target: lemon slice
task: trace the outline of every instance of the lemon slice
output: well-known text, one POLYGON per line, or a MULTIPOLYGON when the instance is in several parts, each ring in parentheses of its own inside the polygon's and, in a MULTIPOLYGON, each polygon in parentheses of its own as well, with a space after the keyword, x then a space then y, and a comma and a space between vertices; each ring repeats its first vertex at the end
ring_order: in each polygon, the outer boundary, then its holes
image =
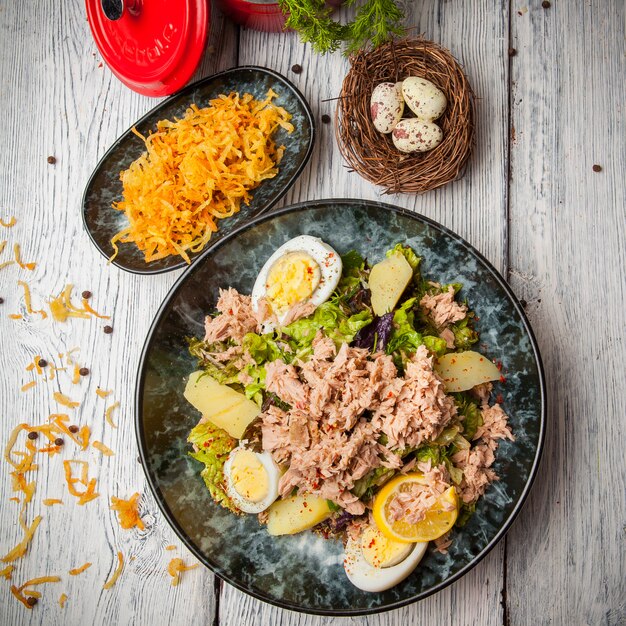
POLYGON ((425 518, 416 523, 408 523, 402 519, 392 520, 388 509, 395 494, 405 491, 409 491, 415 483, 425 485, 425 479, 421 473, 410 473, 405 475, 400 475, 386 484, 377 495, 374 501, 373 510, 374 521, 381 532, 387 537, 396 541, 409 543, 418 542, 427 542, 439 538, 451 529, 457 519, 459 507, 458 498, 455 490, 452 486, 442 494, 427 512, 425 518), (449 511, 450 505, 454 506, 449 511))

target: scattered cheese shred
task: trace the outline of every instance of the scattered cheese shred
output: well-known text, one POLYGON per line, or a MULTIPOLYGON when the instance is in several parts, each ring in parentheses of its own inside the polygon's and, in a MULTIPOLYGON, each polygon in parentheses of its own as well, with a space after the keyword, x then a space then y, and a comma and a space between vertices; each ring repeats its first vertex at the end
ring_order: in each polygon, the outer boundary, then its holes
POLYGON ((8 222, 5 222, 1 217, 0 220, 0 225, 6 228, 12 228, 17 222, 16 218, 13 216, 11 216, 8 222))
POLYGON ((27 527, 24 538, 0 560, 5 563, 10 563, 24 556, 39 524, 41 520, 41 516, 36 516, 29 528, 27 527))
POLYGON ((164 548, 169 551, 174 550, 176 550, 176 546, 172 544, 169 545, 164 548))
POLYGON ((80 367, 76 362, 74 365, 73 371, 72 384, 78 384, 80 381, 80 367))
POLYGON ((0 254, 3 252, 6 246, 7 242, 7 240, 2 240, 4 241, 0 241, 0 254))
POLYGON ((45 506, 52 506, 56 504, 63 504, 62 499, 48 498, 47 499, 43 499, 42 502, 45 506))
POLYGON ((116 454, 109 448, 106 445, 99 441, 94 441, 92 444, 93 447, 98 450, 104 455, 107 456, 112 456, 116 454))
POLYGON ((32 313, 41 314, 42 320, 47 318, 48 316, 46 312, 42 310, 34 310, 32 307, 32 302, 30 289, 27 283, 23 281, 18 281, 18 285, 22 287, 24 290, 26 309, 29 314, 34 314, 32 313))
POLYGON ((97 481, 95 478, 88 479, 89 464, 85 461, 71 460, 63 460, 64 470, 69 493, 78 498, 78 504, 83 505, 99 496, 95 489, 97 481), (80 477, 74 477, 72 474, 72 464, 76 465, 81 467, 81 473, 80 477), (85 487, 85 491, 79 492, 75 486, 77 483, 81 484, 85 487))
POLYGON ((21 387, 21 391, 24 392, 33 387, 37 384, 36 381, 31 381, 25 384, 21 387))
POLYGON ((88 562, 77 568, 70 569, 69 572, 70 575, 75 576, 80 574, 90 567, 93 564, 90 562, 88 562))
POLYGON ((29 580, 22 585, 18 587, 14 585, 11 586, 11 593, 30 610, 32 606, 28 604, 27 597, 33 597, 38 598, 42 595, 38 592, 27 588, 43 584, 60 582, 61 578, 58 576, 44 576, 29 580))
POLYGON ((112 394, 114 390, 110 390, 106 391, 98 387, 96 390, 96 394, 101 398, 105 398, 112 394))
POLYGON ((87 311, 79 309, 71 303, 71 293, 73 288, 73 284, 67 284, 61 294, 49 301, 49 307, 53 317, 56 321, 65 322, 69 317, 86 318, 91 317, 87 311))
POLYGON ((85 298, 84 297, 81 301, 83 305, 84 310, 86 311, 95 317, 102 319, 111 319, 111 317, 107 315, 100 314, 93 309, 85 298))
POLYGON ((10 580, 12 577, 12 573, 14 569, 14 565, 9 565, 4 568, 4 569, 0 570, 0 577, 2 577, 6 579, 6 580, 10 580))
POLYGON ((10 319, 19 320, 23 319, 23 316, 20 314, 10 314, 9 317, 10 319))
POLYGON ((104 584, 103 589, 109 589, 113 587, 117 581, 123 569, 124 561, 123 554, 119 550, 117 554, 118 560, 118 565, 112 575, 110 579, 104 584))
POLYGON ((172 255, 179 255, 189 264, 188 251, 197 252, 203 248, 217 229, 216 221, 238 212, 242 202, 249 204, 252 190, 264 180, 275 177, 285 148, 277 147, 272 136, 279 126, 292 133, 291 114, 271 102, 278 95, 270 90, 264 100, 256 102, 250 94, 229 93, 211 100, 208 107, 200 109, 193 103, 180 120, 162 120, 157 123, 157 132, 144 137, 133 128, 134 133, 145 142, 146 152, 119 175, 123 185, 123 201, 113 204, 115 209, 125 212, 129 225, 112 238, 113 260, 118 252, 117 242, 134 242, 143 253, 146 263, 172 255))
POLYGON ((181 572, 188 571, 194 569, 198 567, 197 563, 191 566, 186 566, 181 558, 173 558, 168 565, 168 573, 173 577, 171 582, 172 586, 177 586, 180 581, 180 576, 181 572))
POLYGON ((112 417, 111 417, 114 410, 118 408, 121 404, 119 402, 115 402, 115 403, 108 407, 105 412, 105 418, 108 424, 113 428, 117 429, 117 425, 112 421, 112 417))
POLYGON ((54 392, 53 395, 54 400, 63 406, 73 409, 77 407, 81 404, 76 401, 72 401, 69 397, 65 395, 60 392, 54 392))
POLYGON ((136 527, 141 530, 145 530, 145 526, 139 515, 138 506, 139 493, 134 493, 129 500, 125 500, 112 496, 110 509, 117 512, 120 525, 122 529, 129 529, 136 527))
POLYGON ((58 602, 61 608, 64 608, 67 598, 67 596, 64 592, 59 598, 58 602))
POLYGON ((14 245, 14 257, 15 261, 22 269, 26 269, 30 271, 34 270, 36 267, 36 263, 32 262, 28 263, 24 263, 21 258, 20 244, 16 243, 14 245))

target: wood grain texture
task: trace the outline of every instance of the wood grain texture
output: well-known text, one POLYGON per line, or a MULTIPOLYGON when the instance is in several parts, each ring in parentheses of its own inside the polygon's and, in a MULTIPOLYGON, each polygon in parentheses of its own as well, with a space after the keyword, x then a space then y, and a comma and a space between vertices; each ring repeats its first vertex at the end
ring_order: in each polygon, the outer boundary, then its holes
POLYGON ((528 12, 512 14, 512 45, 519 51, 512 63, 512 120, 515 136, 511 149, 510 280, 517 293, 528 302, 528 312, 539 340, 547 376, 549 404, 548 431, 542 467, 529 501, 508 537, 508 603, 511 624, 626 624, 625 561, 626 496, 623 425, 626 408, 624 391, 626 252, 626 201, 624 190, 626 120, 624 115, 625 35, 625 3, 590 1, 575 3, 555 2, 545 11, 539 2, 529 3, 528 12), (593 172, 593 164, 601 165, 602 172, 593 172))
MULTIPOLYGON (((10 582, 0 584, 0 621, 3 625, 50 624, 168 624, 184 613, 186 624, 210 624, 215 614, 213 574, 202 567, 184 574, 183 584, 172 588, 166 569, 170 558, 180 555, 188 565, 195 562, 166 523, 149 493, 138 461, 133 422, 134 383, 141 347, 154 313, 179 273, 143 278, 107 266, 83 230, 80 212, 83 188, 94 166, 118 135, 158 102, 138 95, 123 86, 102 63, 89 30, 81 0, 57 4, 54 11, 45 3, 0 2, 0 132, 3 148, 0 171, 0 217, 16 216, 18 224, 10 230, 0 227, 0 240, 9 240, 0 262, 10 257, 9 245, 20 242, 25 260, 38 262, 33 273, 11 266, 0 271, 0 372, 0 419, 3 445, 12 427, 20 422, 41 423, 58 408, 51 395, 59 390, 82 403, 72 414, 73 422, 90 424, 94 439, 102 441, 117 453, 108 459, 92 448, 81 455, 68 440, 61 455, 40 459, 36 495, 26 511, 28 520, 41 513, 43 518, 27 556, 16 563, 12 582, 18 585, 36 575, 59 574, 63 582, 43 587, 43 599, 29 612, 9 594, 10 582), (104 321, 75 319, 62 325, 27 314, 22 322, 8 319, 9 313, 25 313, 24 298, 16 280, 28 281, 37 307, 71 281, 78 295, 84 288, 93 292, 93 306, 112 315, 113 335, 103 334, 104 321), (66 372, 21 394, 20 387, 34 376, 23 369, 37 353, 58 364, 58 353, 80 346, 76 359, 91 370, 90 376, 73 386, 66 372), (85 458, 98 482, 99 498, 80 508, 68 493, 63 479, 62 459, 85 458), (142 491, 141 509, 147 530, 122 531, 109 506, 111 494, 127 499, 134 491, 142 491), (113 401, 95 396, 96 386, 114 390, 113 398, 122 404, 114 416, 116 431, 104 423, 104 409, 113 401), (101 587, 115 568, 117 550, 123 553, 127 564, 117 585, 107 592, 101 587), (90 560, 94 565, 78 577, 70 577, 67 571, 90 560), (41 504, 42 498, 61 498, 64 504, 49 508, 41 504), (64 610, 56 603, 62 592, 69 596, 64 610), (167 544, 176 544, 176 551, 164 551, 167 544), (57 158, 55 165, 47 164, 49 154, 57 158)), ((207 51, 196 78, 233 66, 236 61, 237 29, 215 13, 210 35, 215 47, 207 51)), ((0 554, 5 554, 23 536, 17 522, 18 505, 8 500, 12 493, 5 462, 0 477, 0 554)))

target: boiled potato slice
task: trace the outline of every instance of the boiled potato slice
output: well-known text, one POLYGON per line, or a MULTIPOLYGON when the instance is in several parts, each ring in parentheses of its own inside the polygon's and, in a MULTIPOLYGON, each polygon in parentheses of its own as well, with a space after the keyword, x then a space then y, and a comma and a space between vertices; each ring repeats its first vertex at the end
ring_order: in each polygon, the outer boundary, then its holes
POLYGON ((282 535, 298 533, 311 528, 326 519, 332 514, 326 499, 308 495, 297 495, 276 501, 269 507, 267 529, 270 535, 282 535))
POLYGON ((217 427, 221 428, 234 438, 240 439, 248 425, 255 419, 260 412, 258 405, 230 387, 219 383, 214 379, 200 371, 196 371, 190 375, 184 394, 186 399, 217 427))
POLYGON ((479 384, 500 379, 501 374, 497 367, 486 357, 475 351, 467 351, 459 353, 449 353, 436 360, 434 368, 442 379, 446 393, 464 391, 470 389, 479 384))
POLYGON ((373 266, 370 273, 369 283, 372 307, 375 314, 379 316, 389 312, 393 309, 412 278, 413 271, 403 254, 399 253, 388 257, 373 266))

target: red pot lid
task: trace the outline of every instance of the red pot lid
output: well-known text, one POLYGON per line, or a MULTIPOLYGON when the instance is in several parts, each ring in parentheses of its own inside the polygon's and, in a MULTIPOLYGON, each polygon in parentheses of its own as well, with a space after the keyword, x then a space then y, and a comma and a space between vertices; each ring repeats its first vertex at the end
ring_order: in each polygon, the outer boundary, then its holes
POLYGON ((87 17, 97 46, 102 56, 112 71, 122 82, 135 91, 147 96, 164 96, 175 92, 185 85, 193 74, 203 54, 209 25, 209 0, 86 0, 87 17))

